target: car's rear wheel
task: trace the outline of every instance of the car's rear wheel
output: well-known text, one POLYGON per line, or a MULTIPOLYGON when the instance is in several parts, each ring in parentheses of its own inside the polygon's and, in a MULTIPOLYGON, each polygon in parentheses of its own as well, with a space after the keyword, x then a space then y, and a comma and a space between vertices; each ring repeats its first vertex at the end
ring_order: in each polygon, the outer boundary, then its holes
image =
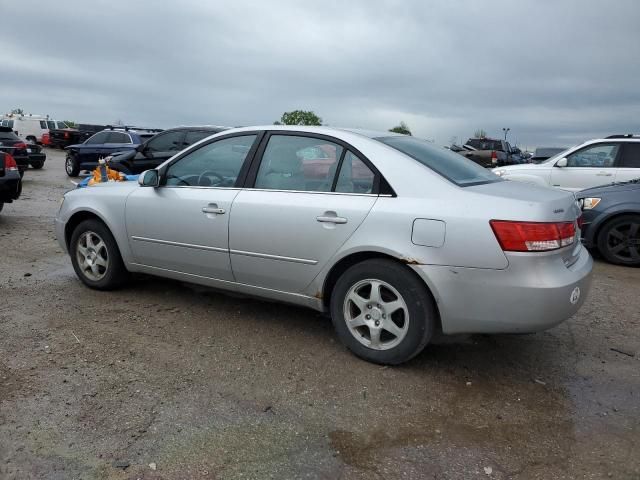
POLYGON ((68 176, 73 177, 77 177, 80 172, 80 166, 75 156, 70 154, 67 154, 65 162, 65 169, 68 176))
POLYGON ((605 259, 612 263, 630 266, 640 266, 640 215, 623 215, 613 219, 605 224, 599 233, 597 242, 598 249, 605 259))
POLYGON ((351 267, 338 279, 331 297, 331 313, 334 326, 340 339, 354 354, 368 361, 383 364, 400 364, 412 358, 423 350, 431 338, 435 330, 437 315, 433 300, 424 283, 409 268, 391 260, 381 259, 372 259, 357 264, 351 267))
POLYGON ((129 275, 122 260, 116 241, 107 227, 100 220, 90 219, 80 223, 73 232, 69 247, 72 264, 76 273, 82 282, 90 288, 102 290, 109 290, 119 287, 127 280, 129 275))
POLYGON ((35 161, 31 163, 32 168, 37 169, 42 169, 44 165, 44 161, 35 161))

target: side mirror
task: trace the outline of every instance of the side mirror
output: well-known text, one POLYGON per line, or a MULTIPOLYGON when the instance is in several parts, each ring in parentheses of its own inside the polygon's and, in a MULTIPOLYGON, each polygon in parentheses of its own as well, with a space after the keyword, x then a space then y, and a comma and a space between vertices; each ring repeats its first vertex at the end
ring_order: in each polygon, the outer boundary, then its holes
POLYGON ((560 168, 567 167, 568 162, 566 157, 563 157, 556 162, 555 166, 560 168))
POLYGON ((160 178, 157 170, 153 169, 151 170, 147 170, 140 174, 138 178, 138 182, 140 186, 147 187, 158 187, 160 178))

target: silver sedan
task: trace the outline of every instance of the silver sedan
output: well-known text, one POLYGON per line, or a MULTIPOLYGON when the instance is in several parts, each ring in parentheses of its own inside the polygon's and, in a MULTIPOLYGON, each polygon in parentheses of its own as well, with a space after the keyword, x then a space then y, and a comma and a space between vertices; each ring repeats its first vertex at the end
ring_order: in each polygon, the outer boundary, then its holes
POLYGON ((131 272, 141 272, 295 304, 330 313, 339 338, 355 355, 380 364, 400 364, 421 352, 435 333, 522 333, 547 329, 571 317, 583 302, 591 281, 592 259, 580 243, 580 213, 572 194, 563 191, 506 181, 461 156, 416 138, 384 132, 351 131, 324 127, 270 126, 235 129, 216 134, 182 151, 156 169, 144 172, 137 182, 110 182, 68 192, 55 222, 59 243, 68 251, 77 276, 90 288, 106 290, 122 286, 131 272))

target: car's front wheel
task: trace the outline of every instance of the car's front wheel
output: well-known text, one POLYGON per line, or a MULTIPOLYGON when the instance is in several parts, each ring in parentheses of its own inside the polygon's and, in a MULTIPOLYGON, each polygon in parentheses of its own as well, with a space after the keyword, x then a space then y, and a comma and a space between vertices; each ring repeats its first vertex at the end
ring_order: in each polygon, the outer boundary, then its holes
POLYGON ((623 215, 613 219, 605 224, 598 235, 597 243, 599 251, 609 262, 622 265, 633 266, 640 266, 640 215, 623 215))
POLYGON ((82 222, 76 227, 72 234, 69 249, 73 267, 77 275, 84 284, 93 289, 110 290, 121 286, 127 279, 129 274, 125 267, 116 242, 110 231, 100 220, 90 219, 82 222))
POLYGON ((75 156, 71 154, 67 154, 65 162, 65 169, 68 176, 73 177, 77 177, 80 172, 80 166, 75 156))
POLYGON ((400 364, 412 358, 423 350, 433 335, 437 321, 437 315, 433 300, 425 285, 409 268, 391 260, 383 259, 373 259, 356 264, 343 273, 336 284, 331 297, 331 313, 334 326, 340 339, 354 354, 368 361, 383 364, 400 364))

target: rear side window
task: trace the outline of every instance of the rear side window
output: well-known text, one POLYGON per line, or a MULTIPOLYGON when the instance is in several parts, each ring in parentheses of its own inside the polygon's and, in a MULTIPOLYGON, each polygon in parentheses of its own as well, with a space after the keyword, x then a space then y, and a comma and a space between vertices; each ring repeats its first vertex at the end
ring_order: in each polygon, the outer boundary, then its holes
POLYGON ((375 139, 407 155, 460 187, 503 181, 490 171, 456 153, 450 151, 414 137, 402 136, 394 136, 375 139))
POLYGON ((348 193, 354 193, 369 194, 373 193, 374 185, 375 175, 367 165, 350 151, 348 151, 344 157, 336 183, 335 192, 348 193))
POLYGON ((331 191, 338 164, 343 152, 343 147, 332 142, 318 138, 287 135, 273 135, 269 140, 261 161, 254 188, 264 189, 327 192, 331 191))
POLYGON ((503 151, 503 146, 501 141, 481 138, 479 139, 470 139, 466 144, 471 146, 479 150, 494 150, 503 151))
POLYGON ((625 143, 623 148, 622 157, 620 165, 620 168, 640 168, 640 143, 625 143))

